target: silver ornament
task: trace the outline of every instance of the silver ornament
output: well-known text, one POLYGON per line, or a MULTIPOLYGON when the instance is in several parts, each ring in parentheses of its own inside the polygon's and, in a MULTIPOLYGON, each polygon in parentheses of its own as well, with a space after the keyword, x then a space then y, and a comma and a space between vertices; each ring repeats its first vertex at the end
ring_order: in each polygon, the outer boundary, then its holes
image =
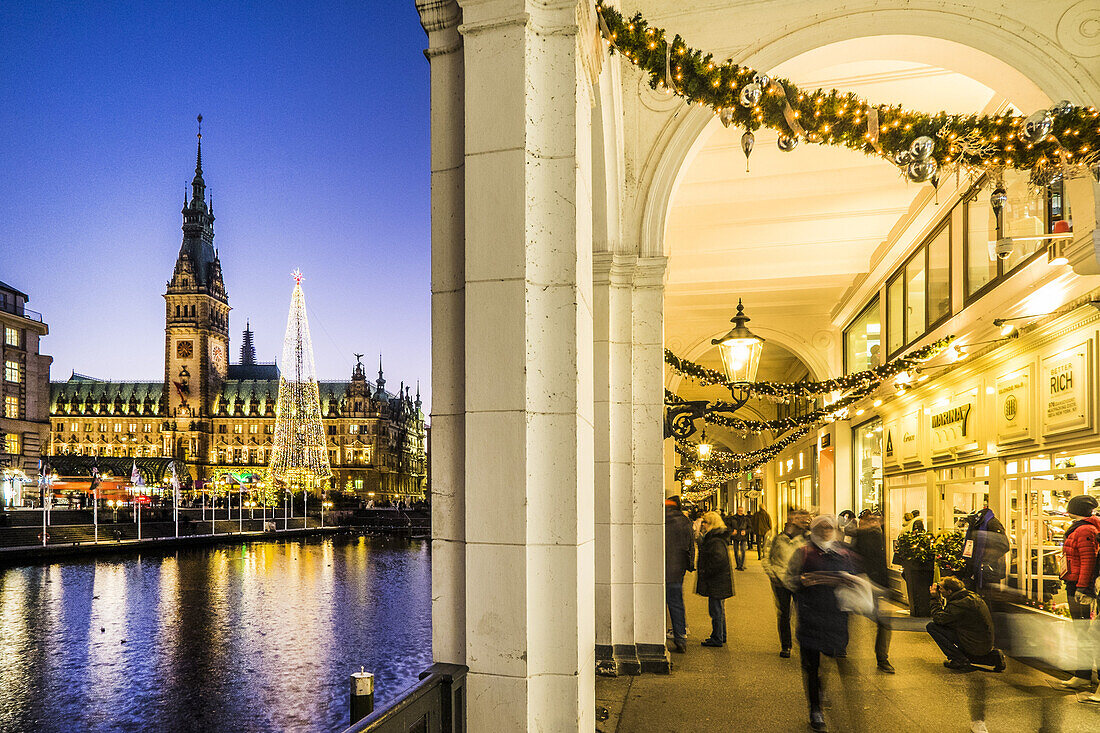
POLYGON ((766 74, 758 72, 754 76, 752 81, 760 86, 764 90, 768 89, 771 82, 770 77, 766 74))
POLYGON ((910 146, 909 151, 912 161, 923 161, 929 158, 933 153, 935 144, 933 138, 926 136, 921 136, 914 139, 910 146))
POLYGON ((719 118, 724 127, 729 127, 734 120, 734 110, 731 108, 722 108, 719 113, 719 118))
POLYGON ((741 88, 739 100, 741 105, 745 107, 753 107, 758 103, 762 95, 762 90, 759 84, 751 83, 741 88))
POLYGON ((753 132, 746 130, 741 137, 741 146, 746 158, 746 171, 748 172, 749 169, 748 164, 748 160, 754 146, 755 140, 753 132))
POLYGON ((907 169, 907 175, 912 182, 919 183, 925 182, 932 178, 937 173, 938 165, 935 160, 931 158, 921 160, 916 160, 910 163, 907 169))
POLYGON ((1022 136, 1026 141, 1034 143, 1039 141, 1046 137, 1051 131, 1053 124, 1053 119, 1049 111, 1045 110, 1040 110, 1033 113, 1026 118, 1023 124, 1022 136))
POLYGON ((780 151, 787 152, 793 151, 797 146, 800 139, 796 136, 780 135, 777 140, 777 146, 780 151))
POLYGON ((1050 108, 1050 112, 1056 116, 1062 116, 1068 114, 1074 110, 1074 104, 1068 100, 1061 100, 1050 108))
POLYGON ((908 150, 902 150, 893 155, 892 161, 899 167, 906 167, 912 161, 912 157, 908 150))
POLYGON ((1007 203, 1007 192, 1002 186, 998 185, 991 194, 990 201, 991 207, 997 212, 1001 211, 1007 203))

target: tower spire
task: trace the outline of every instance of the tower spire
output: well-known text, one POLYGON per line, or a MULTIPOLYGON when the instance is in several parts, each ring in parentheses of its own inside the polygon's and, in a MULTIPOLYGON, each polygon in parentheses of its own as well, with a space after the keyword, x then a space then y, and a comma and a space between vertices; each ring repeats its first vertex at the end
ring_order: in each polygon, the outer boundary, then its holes
POLYGON ((201 130, 202 116, 200 113, 197 117, 198 126, 196 163, 195 174, 192 183, 192 206, 198 206, 199 202, 205 202, 205 184, 202 173, 201 142, 202 137, 201 130))

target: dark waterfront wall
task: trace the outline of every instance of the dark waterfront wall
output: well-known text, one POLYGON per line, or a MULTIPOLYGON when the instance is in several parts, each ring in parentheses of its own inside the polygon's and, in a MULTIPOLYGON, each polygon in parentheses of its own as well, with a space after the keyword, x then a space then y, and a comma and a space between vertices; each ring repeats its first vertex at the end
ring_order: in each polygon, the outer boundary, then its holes
POLYGON ((329 731, 343 729, 348 719, 348 674, 362 666, 376 674, 376 703, 383 706, 430 665, 430 559, 428 543, 381 537, 320 538, 181 551, 168 556, 115 558, 0 571, 0 731, 329 731))

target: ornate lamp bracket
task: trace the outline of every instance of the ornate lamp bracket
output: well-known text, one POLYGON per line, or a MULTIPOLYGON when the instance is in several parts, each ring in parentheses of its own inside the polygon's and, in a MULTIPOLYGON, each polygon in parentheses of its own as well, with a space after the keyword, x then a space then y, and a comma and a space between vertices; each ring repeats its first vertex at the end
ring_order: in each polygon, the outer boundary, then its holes
POLYGON ((733 401, 712 403, 703 400, 676 402, 666 402, 666 411, 664 427, 664 438, 672 437, 681 440, 688 438, 697 431, 695 421, 713 413, 727 413, 731 415, 747 403, 751 393, 748 384, 731 384, 729 387, 733 401))

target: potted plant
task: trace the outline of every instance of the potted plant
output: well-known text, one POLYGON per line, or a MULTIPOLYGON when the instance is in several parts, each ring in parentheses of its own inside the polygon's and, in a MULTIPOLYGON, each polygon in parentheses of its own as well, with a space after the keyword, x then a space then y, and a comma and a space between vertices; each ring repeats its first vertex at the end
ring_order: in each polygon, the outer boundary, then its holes
POLYGON ((936 565, 938 566, 941 576, 950 575, 956 575, 964 570, 966 562, 962 555, 965 535, 961 530, 951 529, 940 533, 933 541, 933 547, 936 565))
POLYGON ((933 576, 935 557, 933 548, 932 535, 926 532, 910 530, 899 534, 894 543, 894 554, 893 563, 901 565, 912 617, 929 617, 931 613, 930 587, 933 581, 933 576))

